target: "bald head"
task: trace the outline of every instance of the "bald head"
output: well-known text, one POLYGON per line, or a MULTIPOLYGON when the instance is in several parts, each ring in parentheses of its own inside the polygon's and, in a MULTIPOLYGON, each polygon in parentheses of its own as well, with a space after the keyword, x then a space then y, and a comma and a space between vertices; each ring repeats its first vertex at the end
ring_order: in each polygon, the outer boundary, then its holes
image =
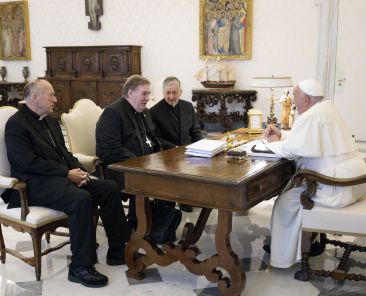
POLYGON ((45 116, 53 112, 54 107, 57 101, 54 92, 52 85, 48 81, 41 79, 36 80, 32 81, 27 84, 24 89, 24 96, 27 106, 35 113, 40 116, 45 116))

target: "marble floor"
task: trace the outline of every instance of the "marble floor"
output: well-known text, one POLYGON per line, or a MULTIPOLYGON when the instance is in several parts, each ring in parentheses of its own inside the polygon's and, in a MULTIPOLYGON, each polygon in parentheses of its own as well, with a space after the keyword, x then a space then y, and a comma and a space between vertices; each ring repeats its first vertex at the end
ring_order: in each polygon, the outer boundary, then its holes
MULTIPOLYGON (((126 277, 126 266, 113 267, 106 265, 105 260, 107 248, 106 238, 102 227, 97 228, 97 238, 100 245, 98 252, 99 263, 95 267, 101 272, 105 273, 109 278, 109 284, 105 287, 97 289, 87 288, 79 284, 72 283, 67 280, 68 265, 70 260, 70 251, 69 246, 43 257, 41 281, 35 282, 34 269, 19 260, 8 254, 6 264, 0 264, 0 296, 10 296, 19 295, 26 296, 41 295, 45 296, 70 295, 86 296, 101 295, 117 296, 147 295, 152 296, 157 295, 168 296, 219 295, 217 288, 204 277, 191 274, 178 262, 164 268, 153 265, 146 270, 146 278, 140 282, 126 277)), ((289 269, 277 269, 269 266, 269 255, 262 250, 263 241, 269 238, 269 222, 273 204, 273 200, 269 200, 258 205, 249 211, 247 215, 234 215, 233 220, 233 230, 231 234, 231 242, 233 249, 243 261, 246 272, 246 286, 241 295, 249 296, 304 295, 308 296, 323 295, 366 295, 366 283, 348 281, 341 283, 328 279, 312 279, 308 282, 300 282, 292 278, 294 273, 299 268, 299 264, 289 269)), ((199 256, 209 256, 215 253, 214 244, 214 235, 217 212, 213 210, 206 227, 205 232, 197 245, 203 253, 199 256)), ((6 244, 26 253, 32 248, 28 235, 16 233, 11 229, 2 227, 6 244)), ((324 254, 310 259, 314 264, 331 268, 337 264, 333 256, 341 254, 339 250, 329 247, 324 254)), ((355 252, 350 261, 350 269, 356 272, 363 269, 362 274, 366 269, 366 255, 355 252)), ((196 221, 199 212, 197 208, 193 213, 183 213, 182 227, 183 222, 196 221)), ((55 244, 63 238, 53 236, 50 244, 55 244)), ((360 238, 346 237, 341 239, 360 241, 360 238)))

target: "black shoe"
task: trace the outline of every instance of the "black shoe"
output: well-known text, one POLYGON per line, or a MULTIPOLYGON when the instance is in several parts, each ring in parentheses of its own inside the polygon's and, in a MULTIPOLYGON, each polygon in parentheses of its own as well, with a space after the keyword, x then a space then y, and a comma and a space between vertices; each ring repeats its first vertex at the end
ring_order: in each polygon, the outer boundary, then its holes
POLYGON ((263 250, 269 254, 271 253, 271 250, 270 245, 263 245, 263 250))
POLYGON ((96 271, 95 267, 91 265, 89 266, 81 266, 73 267, 70 263, 69 269, 68 280, 72 282, 79 283, 87 287, 96 288, 106 286, 108 282, 108 278, 104 275, 96 271))
POLYGON ((310 256, 313 257, 320 255, 324 252, 325 248, 325 244, 321 244, 320 242, 316 241, 311 244, 310 256))
POLYGON ((116 253, 112 253, 108 252, 107 255, 106 259, 106 263, 111 266, 115 266, 127 264, 125 262, 124 252, 124 248, 121 252, 116 253))
POLYGON ((191 205, 183 204, 179 204, 179 207, 181 211, 188 212, 193 212, 193 207, 191 205))

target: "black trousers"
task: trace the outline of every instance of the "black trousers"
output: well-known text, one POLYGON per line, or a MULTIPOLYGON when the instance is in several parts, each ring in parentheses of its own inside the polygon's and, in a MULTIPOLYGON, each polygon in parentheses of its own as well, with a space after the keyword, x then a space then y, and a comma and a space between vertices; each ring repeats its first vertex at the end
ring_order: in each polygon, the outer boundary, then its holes
POLYGON ((91 180, 88 184, 79 188, 70 182, 62 199, 55 202, 42 204, 44 206, 65 212, 69 218, 69 228, 72 257, 71 259, 73 266, 86 265, 94 265, 97 261, 95 231, 93 220, 94 211, 96 206, 98 206, 101 219, 108 239, 109 247, 109 252, 116 254, 123 251, 125 243, 129 240, 131 231, 127 223, 126 217, 123 210, 119 191, 116 184, 112 181, 104 180, 91 180))

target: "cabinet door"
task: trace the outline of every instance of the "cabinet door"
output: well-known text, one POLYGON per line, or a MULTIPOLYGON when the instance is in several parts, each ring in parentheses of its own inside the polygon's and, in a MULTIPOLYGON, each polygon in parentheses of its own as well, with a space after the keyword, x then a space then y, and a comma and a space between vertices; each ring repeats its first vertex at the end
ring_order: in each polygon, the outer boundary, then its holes
POLYGON ((64 50, 58 50, 60 51, 55 51, 50 54, 50 72, 51 76, 62 76, 66 77, 74 75, 74 71, 72 59, 72 54, 70 51, 64 50))
POLYGON ((101 77, 98 52, 94 50, 88 50, 84 49, 86 50, 82 50, 75 52, 75 60, 77 76, 82 79, 83 78, 92 77, 96 78, 98 74, 101 77))
POLYGON ((132 72, 131 56, 131 52, 129 47, 122 47, 118 48, 110 48, 105 50, 104 52, 103 67, 104 77, 109 78, 118 78, 122 76, 129 76, 132 72))
POLYGON ((71 101, 72 107, 74 103, 80 99, 85 98, 89 99, 97 103, 97 91, 96 82, 94 81, 89 81, 91 82, 85 81, 71 81, 71 101))
POLYGON ((67 112, 69 112, 69 109, 73 107, 72 106, 70 102, 70 81, 54 80, 49 80, 54 89, 56 98, 57 98, 57 102, 54 108, 54 111, 53 116, 58 117, 60 117, 62 113, 67 112))
POLYGON ((123 84, 125 81, 121 82, 98 82, 98 100, 97 104, 102 108, 106 107, 107 106, 122 96, 122 88, 123 84))

